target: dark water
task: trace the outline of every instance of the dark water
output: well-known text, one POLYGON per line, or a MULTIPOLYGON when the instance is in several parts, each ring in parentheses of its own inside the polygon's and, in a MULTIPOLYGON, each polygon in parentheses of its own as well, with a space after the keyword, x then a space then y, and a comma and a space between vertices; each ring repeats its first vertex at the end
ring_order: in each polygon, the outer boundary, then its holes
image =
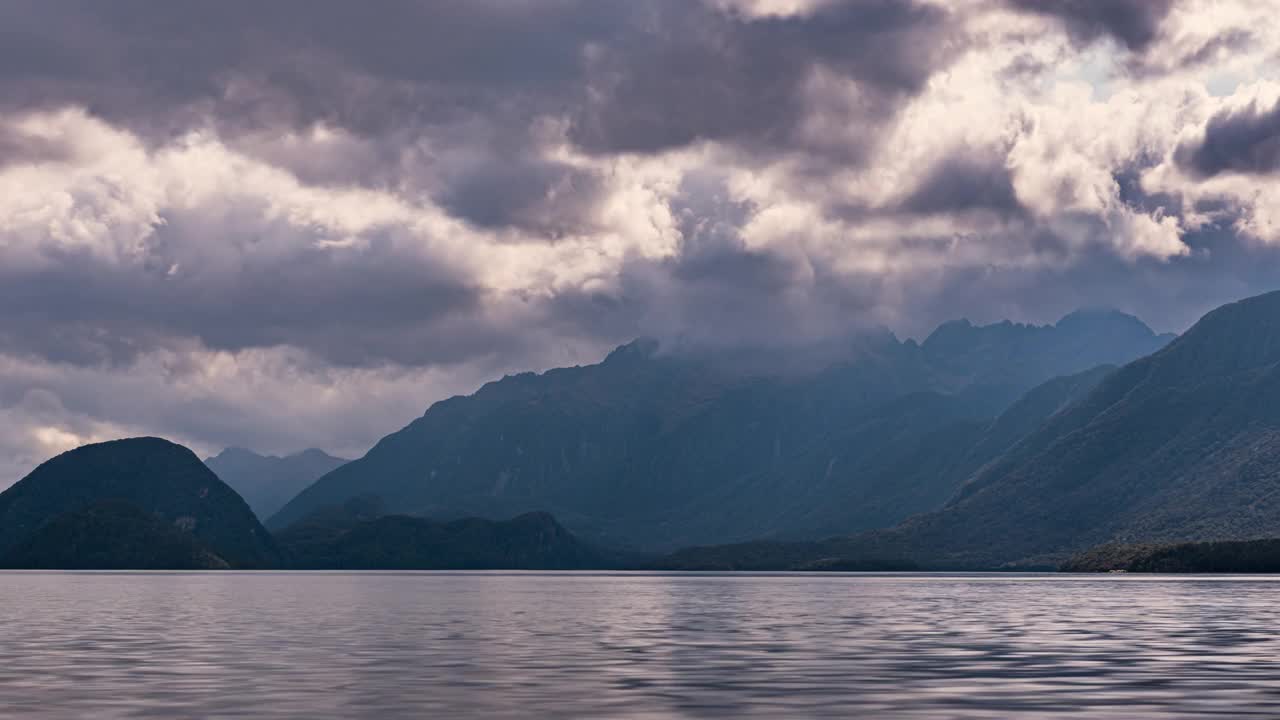
POLYGON ((0 573, 0 717, 668 717, 817 716, 892 717, 1153 717, 1202 715, 1280 717, 1280 579, 1032 576, 630 575, 523 573, 243 573, 0 573))

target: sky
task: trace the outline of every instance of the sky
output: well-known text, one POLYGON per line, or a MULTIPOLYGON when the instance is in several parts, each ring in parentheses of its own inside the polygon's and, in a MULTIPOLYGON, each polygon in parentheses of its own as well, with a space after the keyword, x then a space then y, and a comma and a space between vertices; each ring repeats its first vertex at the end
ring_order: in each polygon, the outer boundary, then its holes
POLYGON ((54 454, 89 441, 159 434, 208 454, 231 444, 279 454, 313 446, 354 457, 440 400, 510 372, 589 363, 634 337, 715 345, 808 343, 877 325, 917 338, 949 318, 1047 323, 1080 306, 1110 306, 1138 315, 1159 331, 1181 331, 1213 306, 1280 286, 1280 33, 1270 32, 1280 0, 485 0, 166 3, 137 0, 7 0, 0 4, 0 488, 54 454))

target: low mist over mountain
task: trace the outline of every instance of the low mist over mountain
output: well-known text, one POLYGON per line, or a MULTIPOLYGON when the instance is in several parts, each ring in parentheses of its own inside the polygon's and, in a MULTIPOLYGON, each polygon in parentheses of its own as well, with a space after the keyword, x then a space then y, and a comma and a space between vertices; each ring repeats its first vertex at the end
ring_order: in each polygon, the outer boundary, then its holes
POLYGON ((241 498, 198 460, 191 450, 158 438, 135 438, 84 446, 50 459, 0 495, 0 564, 42 567, 144 568, 233 566, 247 569, 277 566, 281 559, 274 541, 241 498))
POLYGON ((369 492, 382 497, 391 511, 440 519, 476 516, 499 519, 530 511, 549 511, 576 533, 612 546, 662 548, 763 537, 803 538, 889 526, 915 513, 939 508, 980 462, 1033 428, 1037 412, 995 430, 989 423, 1030 388, 1057 375, 1086 371, 1101 363, 1123 363, 1158 349, 1167 342, 1136 319, 1116 312, 1073 313, 1054 326, 946 324, 920 345, 879 330, 850 340, 820 365, 796 357, 773 363, 731 352, 670 351, 643 340, 619 348, 600 364, 506 377, 469 396, 440 401, 407 427, 383 439, 367 455, 322 477, 268 521, 275 529, 287 526, 315 510, 369 492))
POLYGON ((349 461, 331 456, 318 449, 310 449, 284 457, 264 456, 242 448, 227 448, 217 455, 206 459, 205 464, 246 500, 259 519, 266 520, 299 492, 320 477, 349 461))

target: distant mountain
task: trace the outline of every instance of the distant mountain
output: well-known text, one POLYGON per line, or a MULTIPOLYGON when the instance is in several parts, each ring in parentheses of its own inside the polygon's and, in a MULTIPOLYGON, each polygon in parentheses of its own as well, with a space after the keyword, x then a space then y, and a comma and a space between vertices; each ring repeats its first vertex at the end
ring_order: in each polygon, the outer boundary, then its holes
POLYGON ((293 567, 309 569, 585 569, 617 566, 621 559, 584 545, 546 513, 528 513, 504 522, 474 518, 443 522, 405 516, 381 514, 381 503, 375 498, 363 497, 348 501, 344 506, 325 508, 277 535, 293 567))
POLYGON ((266 520, 299 492, 327 473, 349 461, 331 456, 318 449, 310 449, 284 457, 261 455, 242 448, 227 448, 217 455, 206 459, 205 464, 245 499, 259 519, 266 520))
POLYGON ((941 373, 967 379, 973 385, 1008 389, 1012 397, 1052 377, 1071 375, 1100 365, 1121 364, 1154 352, 1175 338, 1174 334, 1156 335, 1138 318, 1115 310, 1097 309, 1072 312, 1050 327, 1003 322, 984 326, 974 326, 966 320, 953 321, 942 325, 924 341, 922 348, 931 365, 941 373))
MULTIPOLYGON (((1272 293, 1218 308, 1163 350, 1113 372, 1081 400, 1068 406, 979 472, 944 509, 909 519, 896 528, 825 543, 820 553, 848 557, 904 556, 934 567, 1055 566, 1085 548, 1108 543, 1159 543, 1266 538, 1280 533, 1280 293, 1272 293)), ((771 549, 794 565, 814 553, 794 547, 771 549)))
POLYGON ((1010 452, 974 478, 960 498, 942 512, 912 522, 902 529, 918 542, 925 540, 946 548, 946 558, 963 562, 1017 561, 1041 564, 1058 562, 1071 552, 1105 542, 1242 539, 1272 536, 1280 527, 1280 318, 1280 292, 1224 306, 1212 312, 1163 351, 1137 361, 1111 375, 1085 399, 1057 415, 1010 452))
POLYGON ((650 340, 620 347, 600 364, 512 376, 485 386, 474 395, 437 402, 421 418, 379 442, 366 456, 330 472, 283 507, 267 524, 282 529, 320 508, 371 492, 384 498, 393 512, 439 519, 466 517, 504 518, 530 511, 549 511, 580 536, 604 545, 656 549, 766 537, 803 538, 893 525, 909 515, 938 508, 1004 438, 993 437, 981 448, 990 421, 1030 388, 1057 375, 1080 372, 1103 362, 1122 363, 1159 348, 1167 341, 1134 318, 1113 312, 1071 314, 1055 326, 948 324, 923 343, 900 341, 887 331, 872 332, 804 358, 805 351, 666 352, 650 340))
POLYGON ((0 495, 0 555, 10 567, 25 557, 43 568, 57 563, 66 567, 149 567, 172 560, 177 567, 230 565, 234 567, 255 568, 276 566, 281 559, 273 539, 256 519, 246 503, 184 447, 158 438, 135 438, 84 446, 50 459, 0 495), (155 543, 151 551, 143 547, 155 543))

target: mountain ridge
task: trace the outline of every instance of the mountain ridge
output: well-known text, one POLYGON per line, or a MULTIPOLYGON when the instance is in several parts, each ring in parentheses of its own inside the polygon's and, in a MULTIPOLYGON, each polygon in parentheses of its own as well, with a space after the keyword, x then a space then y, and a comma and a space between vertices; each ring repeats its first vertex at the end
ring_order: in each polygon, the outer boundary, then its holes
POLYGON ((319 449, 311 448, 285 456, 265 455, 240 447, 228 447, 216 455, 206 458, 203 463, 243 497, 260 520, 268 518, 303 489, 325 474, 350 461, 332 456, 319 449))
POLYGON ((849 531, 890 525, 949 497, 954 487, 929 489, 918 501, 892 501, 882 494, 896 492, 879 471, 863 473, 874 442, 888 441, 904 459, 933 443, 953 448, 1036 384, 1094 359, 1126 361, 1160 346, 1166 341, 1133 317, 1111 312, 1098 320, 1083 316, 1051 326, 1001 324, 948 329, 948 343, 901 341, 885 329, 840 342, 840 360, 815 369, 761 376, 750 358, 733 358, 727 371, 716 352, 669 353, 652 340, 639 340, 615 349, 599 364, 509 376, 481 387, 475 394, 441 400, 406 427, 383 438, 366 455, 318 479, 267 521, 269 527, 281 529, 313 510, 369 491, 381 495, 396 512, 438 519, 469 516, 496 518, 547 509, 576 532, 608 545, 651 549, 746 538, 753 532, 793 537, 804 532, 804 508, 782 507, 759 493, 733 513, 721 513, 716 530, 701 529, 717 498, 768 488, 769 479, 800 477, 826 483, 832 474, 852 492, 871 491, 872 505, 884 508, 841 527, 837 516, 823 522, 823 531, 849 531), (943 395, 937 418, 923 412, 890 436, 874 435, 873 426, 903 421, 899 400, 923 393, 943 395), (1079 350, 1091 333, 1111 339, 1100 349, 1079 350), (938 418, 954 419, 954 436, 943 433, 938 418))

